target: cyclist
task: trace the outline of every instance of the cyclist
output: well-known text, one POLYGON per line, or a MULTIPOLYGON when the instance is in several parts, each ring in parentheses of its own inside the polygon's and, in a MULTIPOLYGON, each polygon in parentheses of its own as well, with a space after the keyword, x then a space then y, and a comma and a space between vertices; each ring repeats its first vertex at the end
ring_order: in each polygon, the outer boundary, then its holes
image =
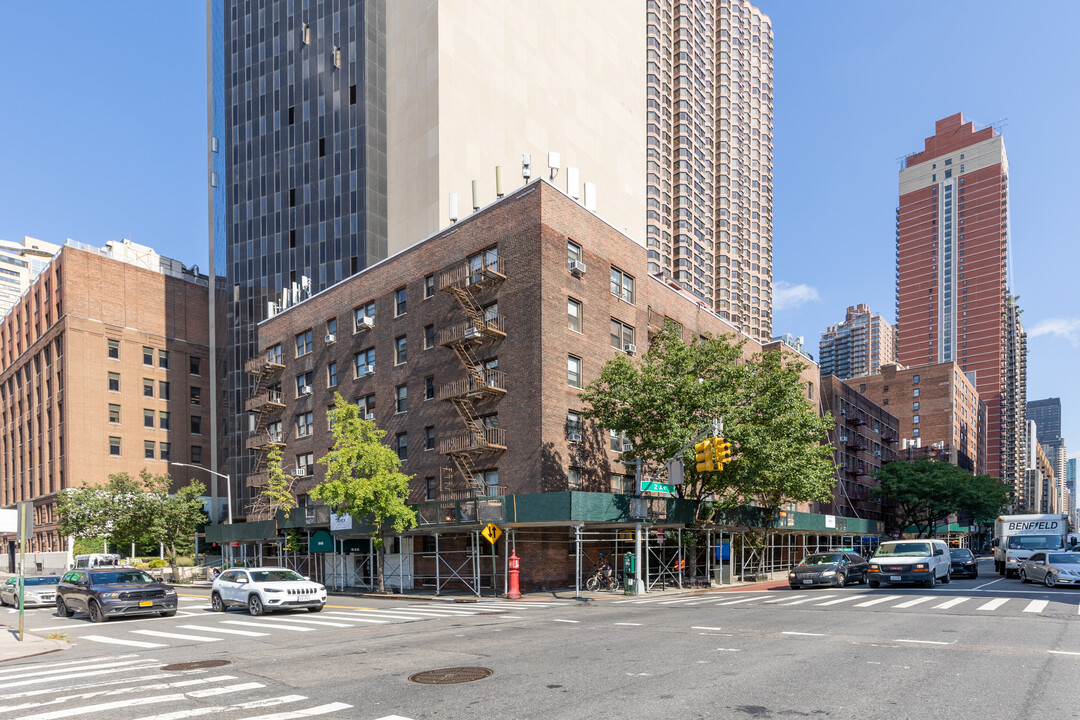
POLYGON ((596 572, 604 577, 606 580, 610 580, 613 572, 612 568, 607 558, 603 552, 599 553, 596 565, 596 572))

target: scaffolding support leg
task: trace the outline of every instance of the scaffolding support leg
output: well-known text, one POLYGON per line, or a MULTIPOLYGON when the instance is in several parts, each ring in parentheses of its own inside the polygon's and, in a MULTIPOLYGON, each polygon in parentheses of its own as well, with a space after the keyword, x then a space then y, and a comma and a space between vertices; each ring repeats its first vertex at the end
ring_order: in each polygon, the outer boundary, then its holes
POLYGON ((575 526, 576 560, 575 585, 575 597, 580 597, 582 562, 581 556, 582 550, 581 525, 575 526))
POLYGON ((441 579, 440 572, 441 558, 439 544, 439 532, 434 533, 435 551, 435 574, 436 584, 435 595, 438 596, 441 594, 441 579))

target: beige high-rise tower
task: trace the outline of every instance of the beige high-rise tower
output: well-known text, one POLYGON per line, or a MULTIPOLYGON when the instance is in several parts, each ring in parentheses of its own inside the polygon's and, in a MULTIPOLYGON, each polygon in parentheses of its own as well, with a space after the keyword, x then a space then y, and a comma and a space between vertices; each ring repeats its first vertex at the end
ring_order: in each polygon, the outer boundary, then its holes
POLYGON ((772 336, 772 30, 769 18, 745 0, 652 0, 647 10, 647 182, 648 206, 646 223, 650 273, 660 273, 692 294, 751 337, 765 341, 772 336))

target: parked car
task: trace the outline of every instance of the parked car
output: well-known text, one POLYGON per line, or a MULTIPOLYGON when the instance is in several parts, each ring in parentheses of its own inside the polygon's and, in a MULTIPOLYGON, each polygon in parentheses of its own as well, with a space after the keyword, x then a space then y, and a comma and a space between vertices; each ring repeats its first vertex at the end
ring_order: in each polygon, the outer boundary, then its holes
POLYGON ((854 553, 837 552, 809 555, 789 572, 788 580, 791 588, 796 589, 817 585, 828 585, 841 588, 850 582, 860 583, 865 582, 868 564, 865 559, 854 553))
MULTIPOLYGON (((36 576, 24 578, 24 588, 23 597, 24 607, 52 606, 55 601, 57 583, 61 580, 59 576, 36 576)), ((10 604, 18 607, 18 577, 11 577, 0 586, 0 605, 10 604)))
POLYGON ((951 573, 953 577, 964 576, 974 578, 978 578, 978 565, 977 560, 970 550, 965 548, 953 549, 950 551, 951 573))
POLYGON ((80 611, 88 612, 91 622, 103 622, 113 617, 155 614, 167 617, 175 616, 177 608, 177 596, 175 590, 156 580, 142 570, 118 567, 105 569, 75 569, 65 573, 57 587, 56 606, 58 615, 69 617, 80 611))
POLYGON ((882 542, 870 561, 868 576, 868 583, 871 588, 878 588, 881 583, 920 583, 929 588, 934 588, 939 580, 944 583, 951 582, 951 562, 949 549, 944 541, 933 539, 916 539, 882 542))
POLYGON ((326 602, 327 595, 325 587, 289 569, 272 567, 227 569, 212 583, 211 604, 214 611, 223 612, 230 606, 246 606, 250 614, 256 616, 279 609, 305 608, 310 612, 320 612, 326 602))
POLYGON ((1059 584, 1080 585, 1080 554, 1072 552, 1062 552, 1036 552, 1022 562, 1019 571, 1019 576, 1022 582, 1042 581, 1048 588, 1059 584))

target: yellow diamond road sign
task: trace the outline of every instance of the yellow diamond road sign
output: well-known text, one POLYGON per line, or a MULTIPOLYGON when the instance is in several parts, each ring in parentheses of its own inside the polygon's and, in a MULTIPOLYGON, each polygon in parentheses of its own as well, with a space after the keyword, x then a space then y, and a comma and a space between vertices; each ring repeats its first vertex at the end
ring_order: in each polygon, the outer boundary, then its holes
POLYGON ((502 531, 495 525, 490 523, 481 531, 481 535, 490 543, 493 544, 498 540, 502 533, 502 531))

